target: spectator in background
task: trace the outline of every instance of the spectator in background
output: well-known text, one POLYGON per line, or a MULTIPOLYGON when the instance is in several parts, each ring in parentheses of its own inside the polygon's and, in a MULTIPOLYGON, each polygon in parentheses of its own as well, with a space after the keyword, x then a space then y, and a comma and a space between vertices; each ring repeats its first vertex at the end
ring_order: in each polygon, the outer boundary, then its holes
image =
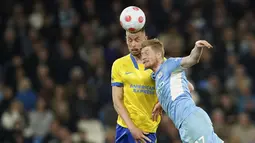
MULTIPOLYGON (((72 123, 76 123, 80 120, 89 120, 94 118, 98 115, 95 115, 96 108, 95 104, 96 105, 90 98, 92 97, 88 93, 85 85, 81 84, 76 87, 76 91, 75 93, 70 100, 70 104, 71 106, 70 111, 70 117, 72 121, 70 122, 72 123), (73 103, 76 103, 73 105, 71 105, 73 103)), ((76 126, 76 124, 74 124, 74 131, 77 131, 76 126)))
POLYGON ((68 92, 68 96, 69 94, 70 96, 75 94, 76 92, 77 94, 77 89, 76 91, 77 86, 84 83, 84 77, 85 79, 84 75, 85 76, 83 71, 81 67, 77 66, 75 67, 73 67, 70 72, 69 77, 70 80, 68 84, 67 82, 67 86, 66 88, 68 92))
POLYGON ((56 107, 57 108, 53 109, 55 113, 56 119, 58 119, 60 121, 61 125, 65 126, 70 127, 70 109, 69 105, 67 101, 57 101, 59 102, 55 103, 56 107))
POLYGON ((26 128, 27 124, 26 116, 23 107, 22 103, 16 100, 14 100, 10 105, 8 109, 3 114, 1 120, 1 124, 5 132, 4 134, 6 135, 4 140, 9 141, 9 140, 14 141, 15 139, 15 133, 20 132, 21 132, 22 135, 24 129, 26 128))
POLYGON ((60 140, 58 136, 59 128, 60 130, 60 125, 58 121, 57 120, 53 120, 55 121, 52 121, 50 126, 50 130, 47 134, 43 139, 42 143, 59 142, 60 142, 60 140))
POLYGON ((216 109, 214 110, 213 110, 212 114, 211 118, 212 116, 212 120, 215 132, 217 132, 217 134, 220 138, 226 142, 230 142, 228 140, 230 128, 226 123, 225 118, 226 120, 224 113, 221 109, 216 109))
POLYGON ((50 103, 52 101, 54 93, 54 90, 55 84, 52 78, 51 77, 50 70, 49 72, 49 67, 47 65, 41 64, 37 66, 37 78, 35 80, 34 85, 38 92, 38 95, 42 97, 46 100, 47 103, 50 103))
POLYGON ((158 142, 166 142, 170 140, 173 141, 179 140, 178 130, 175 128, 173 122, 166 116, 168 115, 163 115, 162 118, 161 122, 159 126, 158 135, 158 142))
POLYGON ((18 100, 24 105, 24 109, 27 111, 35 110, 37 97, 33 90, 31 86, 31 83, 29 79, 27 78, 23 78, 25 79, 21 79, 18 84, 18 89, 16 97, 17 101, 18 100))
POLYGON ((221 95, 220 104, 219 106, 223 112, 225 116, 226 122, 225 122, 226 124, 231 126, 236 120, 237 119, 236 115, 238 114, 237 104, 236 106, 235 98, 229 94, 227 93, 222 93, 221 95))
POLYGON ((10 61, 14 53, 15 54, 19 54, 20 52, 20 44, 18 40, 17 36, 14 29, 12 28, 7 28, 5 31, 3 40, 1 41, 1 45, 6 48, 1 48, 0 53, 0 64, 3 65, 10 61))
POLYGON ((29 121, 30 123, 29 128, 34 139, 36 142, 36 140, 40 142, 43 137, 48 133, 50 125, 53 120, 53 114, 47 109, 47 105, 44 99, 42 98, 38 98, 35 110, 30 112, 29 115, 29 121))
POLYGON ((25 72, 23 66, 23 60, 20 56, 16 55, 12 57, 11 60, 6 63, 5 72, 4 82, 5 84, 10 86, 14 88, 13 89, 16 93, 17 87, 17 85, 21 78, 24 78, 25 74, 25 72))
POLYGON ((12 101, 13 97, 13 90, 9 87, 4 87, 3 90, 3 98, 0 102, 0 117, 1 117, 3 113, 7 110, 9 106, 12 101))
POLYGON ((246 113, 242 113, 238 116, 238 120, 239 122, 234 126, 233 127, 233 128, 231 132, 231 141, 234 141, 236 139, 240 141, 240 143, 247 143, 254 142, 255 140, 254 133, 255 135, 255 129, 254 125, 251 124, 251 121, 249 115, 246 113))
POLYGON ((29 17, 28 20, 29 18, 29 22, 32 27, 36 29, 41 29, 44 23, 44 18, 45 14, 42 3, 40 2, 36 2, 34 5, 34 9, 32 13, 29 17))
POLYGON ((77 21, 76 17, 76 13, 74 9, 73 9, 71 5, 71 1, 69 0, 60 0, 59 3, 60 3, 59 16, 58 14, 59 18, 60 26, 63 28, 71 28, 75 25, 77 21))

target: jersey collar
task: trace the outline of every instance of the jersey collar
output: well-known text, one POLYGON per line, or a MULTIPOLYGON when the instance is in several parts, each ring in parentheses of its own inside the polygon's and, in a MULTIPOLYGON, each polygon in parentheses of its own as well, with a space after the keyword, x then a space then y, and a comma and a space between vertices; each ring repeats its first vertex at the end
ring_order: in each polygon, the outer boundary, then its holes
POLYGON ((155 80, 156 76, 157 75, 153 72, 151 75, 152 80, 155 80))
POLYGON ((151 76, 152 79, 155 80, 157 75, 161 69, 162 68, 162 64, 165 64, 163 63, 162 63, 157 71, 152 73, 151 76))
MULTIPOLYGON (((130 57, 135 68, 139 70, 139 67, 137 62, 135 58, 131 53, 130 56, 130 57)), ((144 70, 148 70, 146 67, 144 70)))
POLYGON ((135 68, 138 69, 139 69, 138 64, 136 60, 132 54, 130 54, 130 57, 135 68))

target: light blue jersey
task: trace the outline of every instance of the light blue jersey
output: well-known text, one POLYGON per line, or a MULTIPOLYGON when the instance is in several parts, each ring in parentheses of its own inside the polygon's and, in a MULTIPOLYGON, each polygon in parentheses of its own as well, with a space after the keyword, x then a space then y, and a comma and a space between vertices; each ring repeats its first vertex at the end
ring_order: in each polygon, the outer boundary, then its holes
POLYGON ((214 133, 211 121, 208 115, 200 108, 196 106, 191 96, 188 86, 188 81, 186 77, 184 69, 181 66, 181 62, 182 58, 169 58, 160 66, 159 70, 155 72, 152 76, 156 83, 156 90, 159 102, 164 110, 173 122, 179 131, 183 143, 222 143, 223 141, 214 133))
POLYGON ((186 78, 184 69, 180 66, 180 65, 182 58, 170 58, 167 60, 161 65, 159 70, 153 75, 156 83, 156 89, 159 101, 160 102, 162 107, 174 123, 177 129, 181 126, 180 125, 185 118, 197 108, 195 105, 194 101, 192 99, 188 86, 188 82, 186 78))

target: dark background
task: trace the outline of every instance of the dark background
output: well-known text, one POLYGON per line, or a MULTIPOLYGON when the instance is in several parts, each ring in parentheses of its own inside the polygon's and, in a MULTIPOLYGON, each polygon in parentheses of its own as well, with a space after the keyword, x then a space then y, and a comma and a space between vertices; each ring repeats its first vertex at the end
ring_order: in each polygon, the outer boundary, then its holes
MULTIPOLYGON (((128 53, 125 41, 125 32, 120 26, 118 17, 123 9, 130 5, 136 5, 143 9, 146 14, 146 31, 150 38, 158 37, 165 44, 166 56, 183 56, 189 54, 196 40, 201 39, 208 40, 215 48, 211 50, 204 50, 200 63, 187 71, 188 78, 195 86, 195 90, 192 94, 196 103, 207 111, 213 121, 216 133, 228 143, 255 143, 255 97, 254 93, 255 69, 255 19, 254 14, 255 0, 249 0, 120 0, 1 0, 0 5, 0 31, 1 35, 0 48, 0 143, 7 143, 33 143, 70 142, 113 143, 114 139, 116 120, 116 114, 112 106, 111 94, 110 75, 111 66, 114 60, 128 53)), ((178 133, 168 118, 164 115, 158 131, 158 143, 180 143, 178 133)))

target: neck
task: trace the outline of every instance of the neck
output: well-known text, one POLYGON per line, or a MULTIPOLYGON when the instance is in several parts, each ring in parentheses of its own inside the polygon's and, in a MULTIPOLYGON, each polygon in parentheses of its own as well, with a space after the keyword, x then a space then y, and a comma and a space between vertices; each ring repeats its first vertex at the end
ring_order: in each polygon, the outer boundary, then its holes
POLYGON ((134 59, 135 57, 136 62, 140 64, 141 63, 142 63, 141 55, 140 54, 135 56, 133 54, 134 59))
POLYGON ((165 60, 161 59, 156 63, 158 64, 154 64, 156 65, 152 68, 153 72, 155 72, 159 70, 160 66, 164 61, 165 60))
POLYGON ((135 55, 137 56, 131 55, 137 60, 141 60, 141 55, 139 54, 140 55, 135 55))

